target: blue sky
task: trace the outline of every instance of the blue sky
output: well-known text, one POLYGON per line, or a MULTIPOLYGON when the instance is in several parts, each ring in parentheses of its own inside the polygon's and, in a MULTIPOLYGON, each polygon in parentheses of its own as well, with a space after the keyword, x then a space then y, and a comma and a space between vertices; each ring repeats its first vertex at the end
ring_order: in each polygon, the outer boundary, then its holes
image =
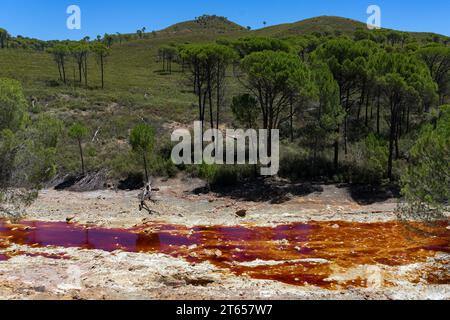
POLYGON ((99 34, 122 32, 120 33, 134 32, 138 28, 146 27, 148 31, 161 29, 174 23, 192 19, 203 14, 215 14, 224 16, 242 25, 261 29, 264 20, 269 25, 296 21, 320 15, 338 15, 362 21, 367 21, 366 9, 370 4, 380 5, 382 12, 382 27, 408 31, 426 31, 439 33, 450 36, 450 0, 444 0, 337 0, 190 0, 172 0, 168 1, 138 0, 1 0, 0 27, 6 28, 12 35, 21 35, 48 40, 53 39, 80 39, 85 36, 94 37, 99 34), (82 18, 82 30, 68 30, 66 26, 67 15, 66 10, 69 5, 77 5, 81 8, 82 18))

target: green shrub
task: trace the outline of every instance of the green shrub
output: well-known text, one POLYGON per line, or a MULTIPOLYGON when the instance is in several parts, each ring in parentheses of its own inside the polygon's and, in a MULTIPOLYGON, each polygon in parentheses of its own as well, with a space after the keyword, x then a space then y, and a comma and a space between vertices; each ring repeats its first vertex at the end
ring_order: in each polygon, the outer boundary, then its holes
POLYGON ((150 164, 150 170, 153 176, 166 177, 173 177, 177 174, 178 170, 177 168, 170 159, 168 160, 160 156, 155 156, 152 160, 150 164))
POLYGON ((388 147, 386 141, 373 134, 369 134, 365 139, 356 144, 352 151, 352 157, 348 163, 349 169, 349 176, 352 183, 358 183, 377 184, 381 183, 384 178, 389 156, 388 147))
POLYGON ((186 169, 191 175, 206 180, 211 188, 218 187, 223 187, 234 186, 239 183, 251 178, 255 178, 255 169, 258 169, 253 165, 209 165, 204 163, 200 165, 187 166, 186 169))
POLYGON ((440 107, 439 115, 433 124, 429 124, 424 127, 418 140, 410 152, 410 160, 409 165, 402 178, 402 192, 406 199, 412 213, 422 218, 430 217, 437 214, 437 217, 441 217, 439 213, 449 204, 450 196, 450 105, 440 107))
POLYGON ((334 174, 334 167, 332 161, 324 154, 319 155, 314 159, 305 149, 298 147, 286 146, 281 149, 280 169, 279 174, 280 177, 286 178, 292 181, 318 178, 326 180, 334 174))

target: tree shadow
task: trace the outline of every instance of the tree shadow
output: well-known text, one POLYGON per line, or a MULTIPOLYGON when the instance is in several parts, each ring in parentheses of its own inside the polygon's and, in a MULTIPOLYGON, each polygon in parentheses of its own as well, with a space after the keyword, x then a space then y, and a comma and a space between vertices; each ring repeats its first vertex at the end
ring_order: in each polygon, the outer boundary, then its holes
POLYGON ((191 192, 195 194, 206 194, 213 192, 220 197, 225 197, 241 201, 264 202, 269 202, 272 204, 279 204, 284 203, 290 200, 295 196, 304 196, 318 192, 323 192, 323 188, 318 185, 314 185, 310 183, 289 183, 281 181, 276 181, 269 179, 260 178, 247 181, 231 186, 206 186, 195 189, 191 192))
POLYGON ((397 185, 347 185, 351 198, 360 205, 369 205, 381 202, 400 197, 400 187, 397 185))
POLYGON ((173 72, 171 73, 167 71, 161 70, 155 70, 154 73, 162 76, 168 76, 172 74, 173 72))

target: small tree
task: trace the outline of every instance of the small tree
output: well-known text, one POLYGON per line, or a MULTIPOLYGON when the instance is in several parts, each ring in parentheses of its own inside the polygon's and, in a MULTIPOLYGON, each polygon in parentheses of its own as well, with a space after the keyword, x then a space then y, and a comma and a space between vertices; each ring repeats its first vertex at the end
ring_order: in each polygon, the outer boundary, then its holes
MULTIPOLYGON (((0 195, 1 197, 1 192, 8 188, 10 183, 16 155, 20 145, 17 141, 15 133, 23 127, 24 117, 26 106, 26 102, 20 85, 16 80, 6 79, 0 79, 0 195)), ((0 198, 0 203, 2 202, 0 198)))
POLYGON ((0 79, 0 213, 17 216, 23 213, 24 206, 30 205, 35 198, 42 182, 51 179, 56 172, 55 158, 60 126, 57 121, 46 116, 41 116, 38 121, 34 124, 25 117, 26 102, 19 83, 14 80, 0 79))
POLYGON ((132 146, 132 150, 142 158, 145 172, 146 181, 149 181, 148 166, 148 159, 153 148, 154 144, 154 132, 153 128, 145 124, 139 124, 131 130, 130 139, 130 145, 132 146))
POLYGON ((103 41, 105 45, 110 49, 114 42, 114 37, 112 35, 106 34, 105 34, 103 38, 103 41))
POLYGON ((83 154, 83 150, 82 146, 83 140, 87 135, 88 133, 88 129, 80 123, 76 123, 71 126, 68 133, 69 137, 76 140, 78 144, 81 162, 82 175, 84 176, 85 174, 85 166, 83 154))
POLYGON ((9 129, 15 131, 19 129, 22 125, 25 118, 26 106, 27 104, 20 84, 18 81, 10 79, 0 79, 0 131, 5 129, 9 129))
POLYGON ((104 71, 106 62, 106 58, 110 55, 111 50, 105 44, 101 43, 97 43, 93 48, 93 52, 94 52, 97 58, 97 60, 100 66, 101 72, 101 79, 102 89, 104 89, 104 71))

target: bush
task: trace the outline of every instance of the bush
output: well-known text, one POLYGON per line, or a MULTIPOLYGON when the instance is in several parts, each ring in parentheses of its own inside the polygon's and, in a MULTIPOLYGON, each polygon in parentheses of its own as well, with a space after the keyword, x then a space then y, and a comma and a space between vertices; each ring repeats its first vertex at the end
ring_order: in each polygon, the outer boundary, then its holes
POLYGON ((280 169, 279 174, 280 177, 286 178, 292 181, 310 179, 315 178, 326 179, 334 174, 334 167, 332 161, 324 155, 316 156, 315 162, 308 152, 301 148, 296 148, 287 146, 281 149, 280 169))
POLYGON ((176 166, 173 163, 171 159, 164 159, 164 158, 160 156, 155 156, 157 157, 154 157, 150 164, 150 170, 152 174, 152 175, 162 177, 173 177, 177 174, 178 170, 176 166))
POLYGON ((373 184, 380 184, 385 177, 385 174, 387 166, 389 153, 386 141, 373 134, 369 134, 365 139, 356 144, 352 153, 352 157, 349 162, 349 176, 352 183, 373 184))
POLYGON ((218 187, 227 187, 234 186, 241 182, 255 177, 255 166, 251 165, 209 165, 204 163, 200 165, 188 166, 187 171, 191 173, 192 176, 198 177, 207 181, 211 188, 218 187))

